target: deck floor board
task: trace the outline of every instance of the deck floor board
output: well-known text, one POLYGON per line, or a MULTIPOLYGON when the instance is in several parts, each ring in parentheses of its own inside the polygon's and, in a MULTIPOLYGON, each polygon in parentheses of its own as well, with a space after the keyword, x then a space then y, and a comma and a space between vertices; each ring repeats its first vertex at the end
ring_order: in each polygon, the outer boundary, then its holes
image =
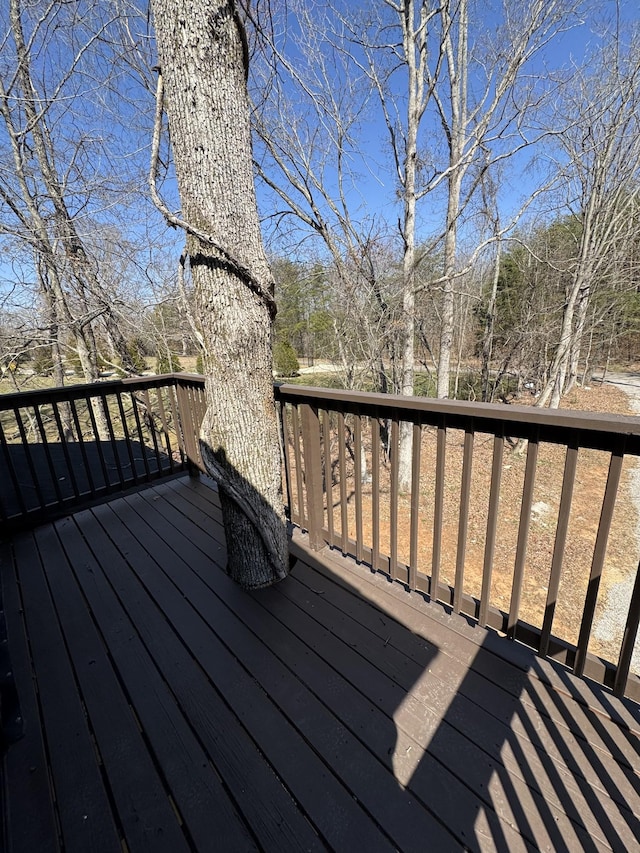
POLYGON ((4 758, 4 779, 10 779, 12 787, 10 801, 6 788, 1 792, 7 819, 0 839, 3 843, 3 849, 8 849, 9 841, 8 835, 9 825, 23 839, 25 848, 50 853, 57 850, 58 828, 55 818, 49 781, 48 759, 43 736, 43 727, 35 684, 32 675, 29 644, 24 623, 24 610, 16 577, 14 560, 8 543, 0 544, 0 557, 2 589, 2 602, 8 629, 7 640, 11 650, 11 659, 22 717, 29 721, 27 735, 11 745, 4 758), (30 809, 22 808, 24 802, 29 802, 30 809))
MULTIPOLYGON (((120 850, 120 834, 111 813, 109 797, 95 753, 93 733, 89 725, 63 635, 50 594, 45 570, 33 533, 22 535, 15 543, 14 549, 29 641, 40 700, 50 771, 54 781, 54 794, 62 833, 74 850, 91 849, 99 845, 101 850, 120 850)), ((28 737, 31 720, 24 720, 28 737)))
MULTIPOLYGON (((186 828, 195 845, 203 848, 213 836, 225 849, 242 850, 255 850, 256 846, 217 775, 211 772, 208 756, 191 727, 170 687, 172 671, 170 665, 166 681, 139 635, 133 618, 129 616, 110 585, 100 563, 89 548, 89 541, 105 564, 115 564, 123 559, 90 513, 58 523, 56 528, 70 560, 76 568, 76 575, 101 630, 106 644, 140 724, 153 749, 186 828)), ((126 564, 119 571, 127 571, 126 564)))
POLYGON ((640 757, 638 709, 538 658, 527 650, 476 627, 333 552, 312 553, 298 530, 290 547, 298 560, 289 579, 268 590, 244 593, 224 573, 226 551, 219 496, 208 480, 183 476, 16 535, 0 549, 0 567, 11 658, 26 724, 24 738, 9 748, 3 760, 2 807, 6 853, 33 851, 190 850, 499 850, 613 850, 637 848, 640 843, 640 757))

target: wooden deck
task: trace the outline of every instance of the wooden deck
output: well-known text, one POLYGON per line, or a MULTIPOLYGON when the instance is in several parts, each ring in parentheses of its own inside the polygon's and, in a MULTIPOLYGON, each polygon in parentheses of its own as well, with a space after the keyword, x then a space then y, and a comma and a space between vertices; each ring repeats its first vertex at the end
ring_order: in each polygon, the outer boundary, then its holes
POLYGON ((224 575, 225 547, 216 492, 204 481, 182 477, 14 536, 0 547, 3 605, 24 736, 7 748, 3 768, 4 847, 7 853, 134 851, 357 850, 638 850, 640 835, 640 728, 638 709, 538 658, 531 652, 468 623, 345 558, 308 552, 303 535, 293 537, 292 550, 299 559, 290 578, 273 588, 252 594, 243 593, 224 575))

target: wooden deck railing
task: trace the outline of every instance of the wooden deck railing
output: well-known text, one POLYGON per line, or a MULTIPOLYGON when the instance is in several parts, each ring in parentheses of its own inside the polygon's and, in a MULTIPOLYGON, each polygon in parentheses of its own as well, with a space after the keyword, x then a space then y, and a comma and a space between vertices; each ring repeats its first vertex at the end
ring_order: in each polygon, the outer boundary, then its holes
POLYGON ((0 395, 0 523, 7 526, 43 520, 75 506, 175 473, 200 462, 197 435, 204 411, 203 377, 174 374, 0 395))
MULTIPOLYGON (((285 489, 291 520, 308 531, 311 547, 331 546, 483 625, 490 626, 614 690, 640 702, 640 652, 635 648, 640 612, 639 548, 635 509, 630 499, 640 448, 640 419, 519 407, 397 397, 282 385, 275 389, 283 431, 285 489), (409 424, 412 436, 411 485, 405 493, 400 490, 398 446, 402 423, 409 424)), ((176 374, 0 396, 0 525, 36 522, 85 503, 189 468, 202 469, 198 435, 205 407, 203 377, 176 374)))
POLYGON ((375 395, 285 385, 276 390, 282 412, 288 497, 292 520, 308 531, 312 547, 332 546, 485 626, 492 627, 614 690, 640 700, 639 653, 633 656, 640 612, 639 551, 635 512, 629 494, 640 449, 640 419, 520 407, 375 395), (404 495, 399 489, 398 446, 402 422, 409 423, 412 435, 411 487, 404 495))

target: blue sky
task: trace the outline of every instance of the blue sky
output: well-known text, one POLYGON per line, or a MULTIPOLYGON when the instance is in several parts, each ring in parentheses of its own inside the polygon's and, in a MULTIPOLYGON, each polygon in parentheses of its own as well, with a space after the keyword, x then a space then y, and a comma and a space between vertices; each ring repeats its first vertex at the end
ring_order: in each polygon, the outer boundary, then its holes
MULTIPOLYGON (((399 209, 398 185, 395 177, 388 144, 388 133, 374 97, 363 115, 350 158, 355 177, 347 195, 353 216, 367 218, 377 217, 386 223, 390 231, 394 231, 399 209)), ((562 68, 567 76, 572 63, 580 63, 589 52, 598 48, 604 30, 616 25, 616 5, 614 0, 601 0, 590 15, 580 20, 574 18, 570 29, 556 37, 528 66, 527 73, 551 80, 551 74, 562 68)), ((496 179, 500 187, 500 205, 505 220, 531 193, 549 164, 548 153, 531 148, 504 165, 496 179)), ((436 193, 419 206, 419 226, 425 239, 441 228, 443 193, 436 193)), ((433 138, 438 136, 437 119, 433 113, 425 117, 420 142, 423 152, 428 156, 433 153, 433 138)), ((620 20, 623 25, 638 21, 640 14, 636 0, 625 0, 620 7, 620 20)), ((281 207, 273 201, 273 195, 258 184, 261 209, 266 214, 281 207)), ((294 44, 296 29, 290 27, 286 38, 282 35, 281 42, 289 51, 292 61, 299 61, 301 54, 294 44)), ((479 2, 471 7, 475 13, 488 9, 489 26, 497 27, 499 22, 490 2, 479 2)), ((281 240, 280 245, 283 249, 292 250, 295 240, 281 240)), ((329 166, 325 172, 328 184, 336 177, 329 166)), ((403 85, 401 75, 397 75, 398 87, 403 85)), ((472 232, 476 225, 469 224, 467 230, 472 232)), ((288 90, 294 98, 295 86, 288 90)), ((443 151, 435 154, 442 161, 443 151)), ((486 16, 482 28, 486 29, 486 16)))
MULTIPOLYGON (((158 252, 142 252, 140 258, 143 268, 130 267, 131 275, 144 280, 144 265, 148 263, 147 272, 158 281, 171 274, 184 241, 181 235, 164 227, 160 217, 149 202, 146 185, 151 127, 152 95, 137 84, 134 76, 122 73, 112 90, 89 76, 77 90, 83 92, 72 112, 60 115, 59 138, 78 139, 81 133, 87 137, 87 164, 99 179, 105 166, 118 179, 128 176, 130 192, 116 187, 117 181, 106 182, 83 211, 81 222, 101 222, 114 225, 126 239, 159 243, 158 252)), ((385 126, 372 99, 363 115, 352 157, 355 178, 349 192, 350 204, 358 217, 376 218, 393 233, 398 210, 397 184, 392 173, 385 126)), ((601 0, 585 22, 559 37, 550 51, 536 62, 533 71, 565 65, 573 58, 580 62, 586 51, 597 45, 603 21, 615 21, 615 0, 601 0)), ((526 169, 529 157, 521 157, 501 176, 502 202, 505 208, 530 191, 534 178, 526 169)), ((0 293, 9 289, 23 277, 30 278, 31 258, 23 252, 16 256, 15 248, 0 244, 0 293)), ((425 238, 436 230, 442 215, 437 195, 432 203, 422 203, 420 210, 420 229, 425 238)), ((623 0, 620 7, 623 22, 639 21, 640 13, 637 0, 623 0)), ((266 217, 273 209, 270 194, 258 184, 258 195, 261 211, 266 217)), ((163 190, 171 206, 178 205, 170 168, 163 190)), ((7 141, 0 126, 0 151, 6 168, 7 141)), ((364 5, 344 1, 344 8, 352 13, 364 5)), ((476 9, 491 8, 493 4, 489 1, 476 3, 476 9)), ((6 27, 6 10, 0 13, 0 24, 6 27)), ((9 65, 0 63, 0 74, 6 75, 9 65)), ((430 139, 424 136, 422 143, 425 150, 429 149, 430 139)), ((278 7, 274 5, 276 27, 283 22, 277 18, 278 7)), ((295 34, 294 27, 289 27, 289 42, 295 34)), ((67 156, 62 155, 62 168, 66 168, 67 156)))

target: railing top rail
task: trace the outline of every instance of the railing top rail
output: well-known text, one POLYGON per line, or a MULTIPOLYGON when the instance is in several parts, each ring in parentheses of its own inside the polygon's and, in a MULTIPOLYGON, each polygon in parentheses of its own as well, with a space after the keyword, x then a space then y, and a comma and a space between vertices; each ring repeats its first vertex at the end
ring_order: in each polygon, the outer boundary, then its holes
POLYGON ((179 380, 203 382, 203 377, 189 374, 164 374, 155 376, 135 377, 63 386, 0 394, 0 411, 12 409, 16 407, 39 405, 56 402, 81 399, 86 397, 112 393, 122 390, 133 391, 176 384, 179 380))
MULTIPOLYGON (((394 411, 400 414, 405 413, 409 420, 416 418, 425 423, 438 423, 442 416, 446 416, 447 425, 464 429, 471 422, 477 431, 495 432, 504 429, 514 437, 530 438, 541 429, 540 439, 563 441, 569 433, 581 432, 581 444, 602 446, 606 435, 627 438, 626 453, 640 454, 640 417, 574 411, 563 409, 551 410, 525 406, 438 399, 322 388, 278 383, 275 387, 276 393, 283 400, 316 402, 327 407, 373 414, 394 411)), ((205 378, 198 374, 172 373, 145 377, 135 377, 5 394, 0 394, 0 411, 21 407, 78 399, 125 390, 133 391, 176 384, 182 382, 202 385, 205 378)))
POLYGON ((562 409, 553 410, 526 406, 402 396, 283 384, 276 387, 276 394, 283 400, 306 402, 315 401, 321 406, 369 414, 394 411, 410 420, 414 418, 423 422, 437 424, 444 415, 449 426, 463 429, 471 422, 477 431, 495 433, 503 428, 513 437, 531 438, 539 431, 541 440, 563 441, 569 433, 580 432, 581 444, 602 447, 606 436, 623 437, 627 439, 625 449, 627 453, 640 454, 640 417, 585 412, 562 409))

